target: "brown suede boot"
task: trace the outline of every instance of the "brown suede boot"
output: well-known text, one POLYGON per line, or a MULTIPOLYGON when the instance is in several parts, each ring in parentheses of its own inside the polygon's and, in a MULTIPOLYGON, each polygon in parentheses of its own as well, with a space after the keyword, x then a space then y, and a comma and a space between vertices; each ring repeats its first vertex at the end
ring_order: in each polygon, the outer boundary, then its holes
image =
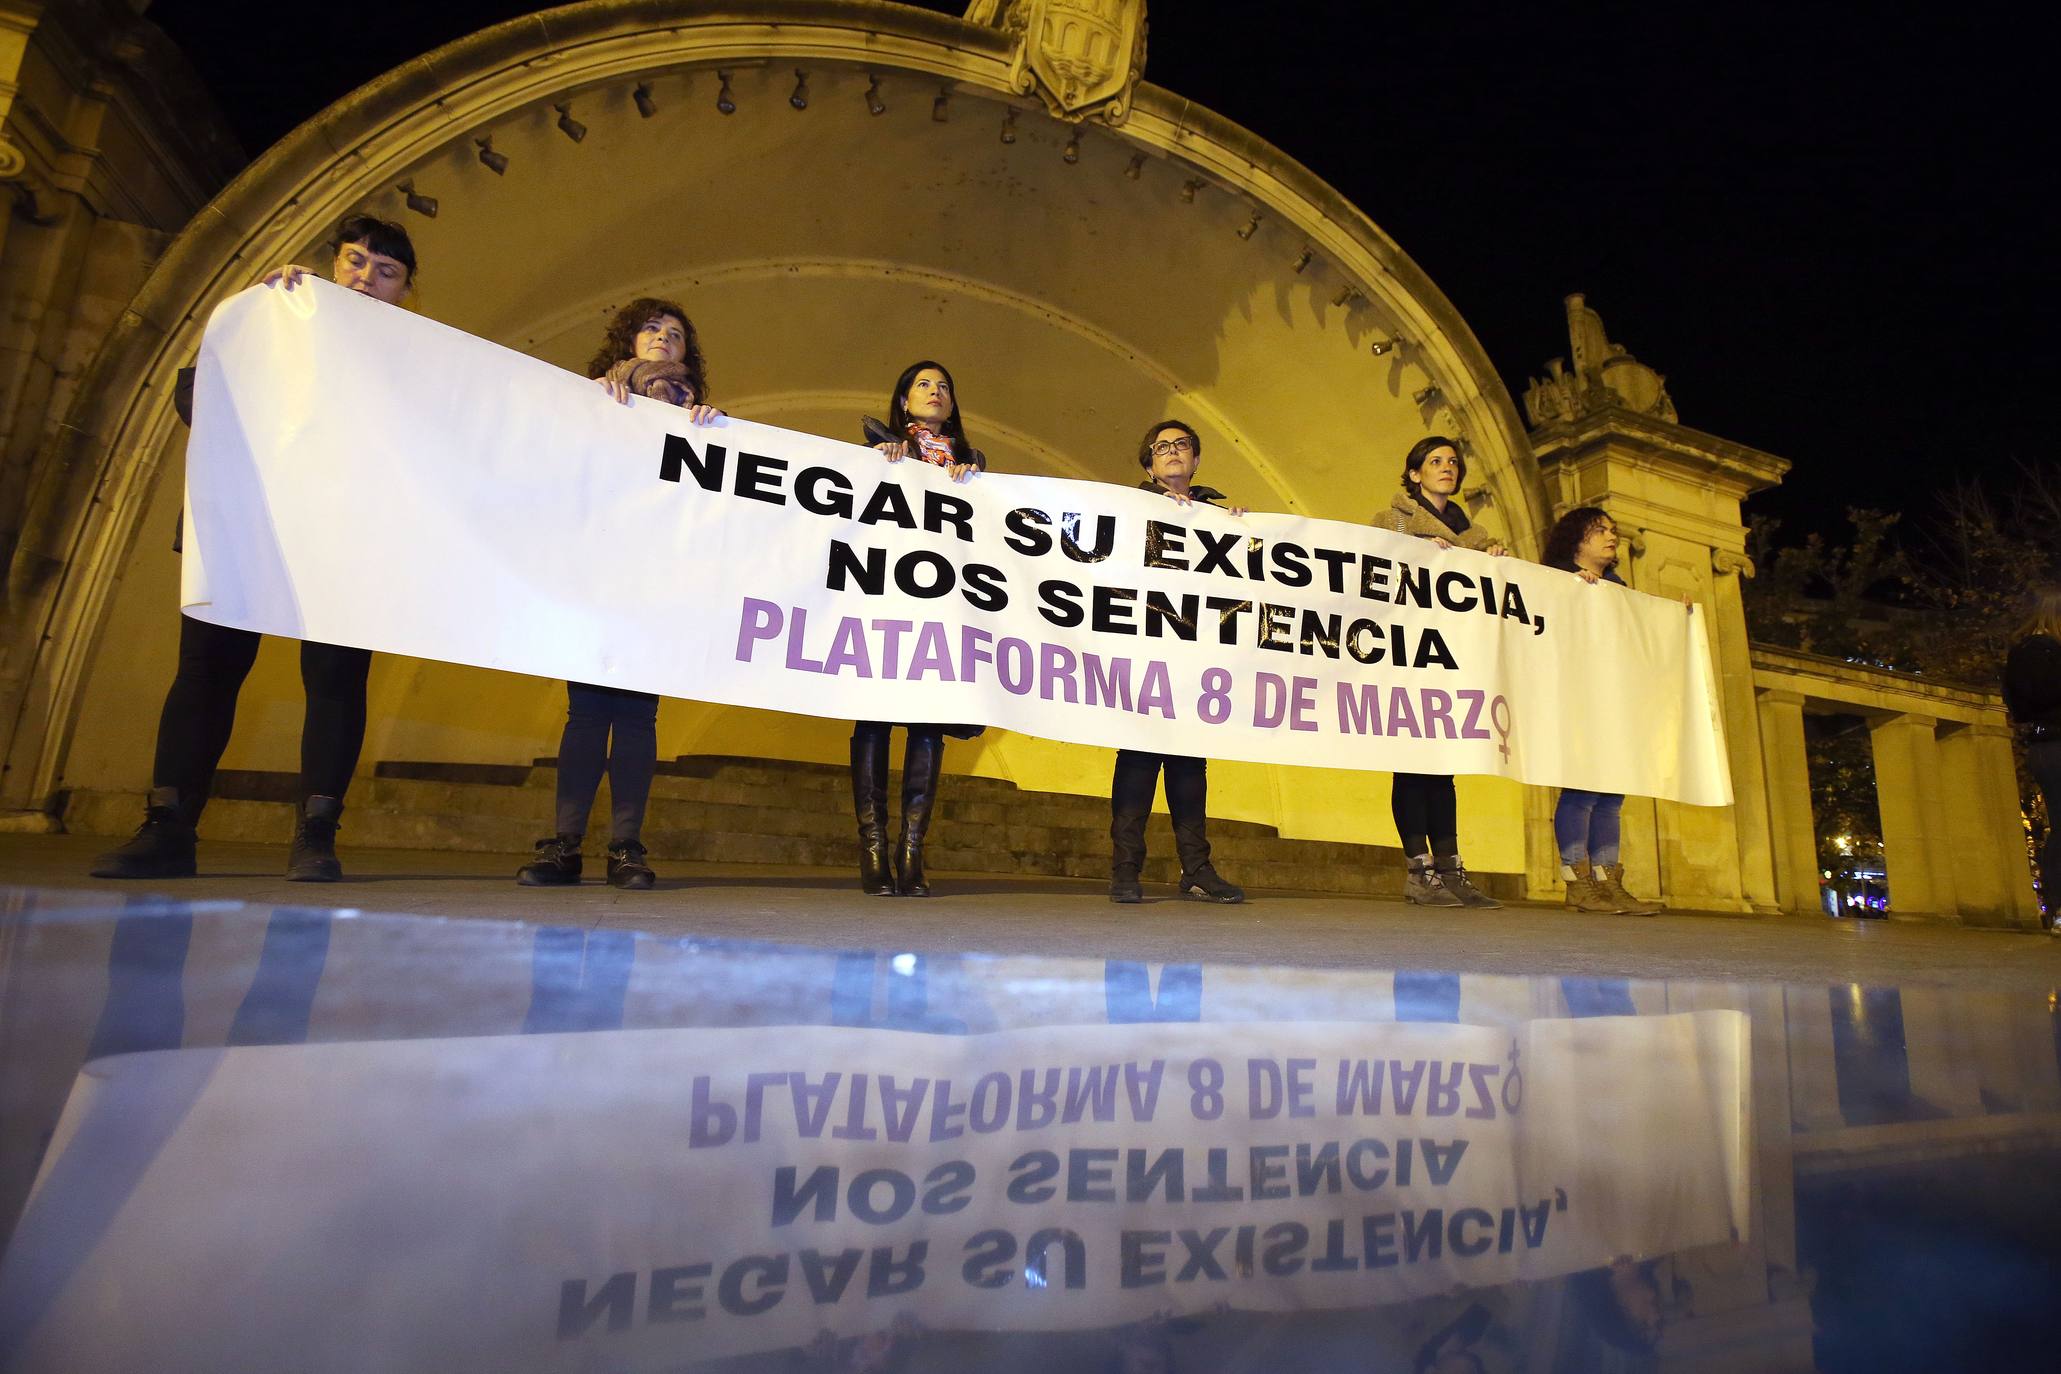
POLYGON ((1605 865, 1594 883, 1620 913, 1642 916, 1652 916, 1662 909, 1661 904, 1643 901, 1632 894, 1623 886, 1622 878, 1624 870, 1622 864, 1605 865))
POLYGON ((1623 909, 1597 878, 1589 862, 1585 860, 1571 864, 1575 876, 1567 880, 1565 905, 1570 909, 1593 913, 1616 913, 1623 909))

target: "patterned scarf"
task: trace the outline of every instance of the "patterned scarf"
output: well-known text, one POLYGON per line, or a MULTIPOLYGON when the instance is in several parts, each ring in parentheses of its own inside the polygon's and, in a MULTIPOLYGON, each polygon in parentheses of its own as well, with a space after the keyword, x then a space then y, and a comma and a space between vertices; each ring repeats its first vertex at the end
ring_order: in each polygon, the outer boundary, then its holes
POLYGON ((926 462, 941 466, 950 466, 960 461, 950 440, 934 433, 922 424, 911 421, 906 428, 911 440, 916 446, 915 456, 926 462))
POLYGON ((622 384, 632 393, 684 407, 692 405, 697 400, 686 369, 682 363, 650 361, 632 358, 622 360, 609 368, 606 377, 622 384))

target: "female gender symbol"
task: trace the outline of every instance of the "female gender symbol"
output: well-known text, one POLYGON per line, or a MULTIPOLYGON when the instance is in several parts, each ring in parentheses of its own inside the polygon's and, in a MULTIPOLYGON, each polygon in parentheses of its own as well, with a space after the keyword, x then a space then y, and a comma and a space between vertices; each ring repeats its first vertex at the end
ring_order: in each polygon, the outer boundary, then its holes
POLYGON ((1506 763, 1510 756, 1509 736, 1512 726, 1512 712, 1507 698, 1499 694, 1492 701, 1489 708, 1492 724, 1502 738, 1499 748, 1506 763))

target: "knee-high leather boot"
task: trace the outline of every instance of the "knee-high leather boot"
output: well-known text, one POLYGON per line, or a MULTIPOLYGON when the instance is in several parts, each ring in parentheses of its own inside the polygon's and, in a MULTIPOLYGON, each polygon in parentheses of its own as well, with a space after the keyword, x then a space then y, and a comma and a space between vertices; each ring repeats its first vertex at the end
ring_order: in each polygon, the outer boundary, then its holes
POLYGON ((888 772, 889 740, 887 731, 855 731, 851 741, 851 774, 860 853, 860 887, 869 895, 895 895, 895 885, 889 870, 886 787, 888 772))
POLYGON ((944 739, 939 732, 911 729, 905 751, 900 844, 897 855, 897 889, 901 895, 927 897, 932 893, 923 871, 923 849, 940 778, 944 739))

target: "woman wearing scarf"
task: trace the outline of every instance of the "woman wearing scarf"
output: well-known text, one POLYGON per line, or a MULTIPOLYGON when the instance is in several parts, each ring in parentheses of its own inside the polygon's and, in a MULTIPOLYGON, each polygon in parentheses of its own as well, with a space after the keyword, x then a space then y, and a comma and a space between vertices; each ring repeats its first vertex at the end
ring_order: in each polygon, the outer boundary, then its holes
MULTIPOLYGON (((944 734, 970 739, 980 728, 906 723, 900 839, 889 867, 886 788, 892 722, 859 721, 851 738, 852 785, 860 846, 860 885, 867 894, 928 897, 932 892, 923 871, 923 849, 940 779, 944 734)), ((864 437, 891 463, 911 458, 945 468, 955 482, 986 468, 985 456, 966 440, 950 372, 933 360, 921 360, 905 369, 894 386, 886 424, 863 416, 864 437)))
MULTIPOLYGON (((1619 862, 1621 810, 1625 796, 1563 787, 1556 804, 1554 827, 1566 890, 1566 905, 1577 910, 1651 916, 1660 908, 1637 898, 1623 886, 1623 865, 1619 862)), ((1588 584, 1603 582, 1626 585, 1616 572, 1619 533, 1611 517, 1598 507, 1584 506, 1568 511, 1549 532, 1541 561, 1545 566, 1572 573, 1588 584)))
MULTIPOLYGON (((1452 775, 1394 774, 1391 809, 1409 867, 1404 893, 1407 902, 1431 906, 1494 908, 1502 905, 1471 884, 1457 851, 1457 796, 1452 775)), ((1374 523, 1378 526, 1430 540, 1442 548, 1463 547, 1501 556, 1507 551, 1498 541, 1472 525, 1456 497, 1467 470, 1456 440, 1435 434, 1417 442, 1406 455, 1401 488, 1374 523)))
MULTIPOLYGON (((656 730, 658 695, 569 681, 567 720, 559 747, 555 836, 538 842, 535 859, 518 871, 518 883, 528 886, 571 885, 581 880, 583 835, 604 771, 611 781, 612 815, 606 862, 607 882, 621 889, 648 890, 656 879, 640 835, 657 761, 656 730)), ((690 318, 678 303, 641 297, 618 311, 586 372, 623 405, 635 394, 687 409, 694 424, 707 424, 722 413, 706 403, 706 365, 690 318)))

